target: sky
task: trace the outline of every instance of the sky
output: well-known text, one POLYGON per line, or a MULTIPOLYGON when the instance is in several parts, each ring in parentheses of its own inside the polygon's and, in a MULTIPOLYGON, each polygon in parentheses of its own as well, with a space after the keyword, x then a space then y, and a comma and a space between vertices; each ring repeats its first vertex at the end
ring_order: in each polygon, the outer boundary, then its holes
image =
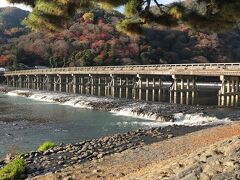
MULTIPOLYGON (((10 4, 5 0, 0 0, 1 2, 0 3, 0 7, 13 6, 26 10, 32 10, 30 8, 24 5, 20 4, 16 4, 12 5, 14 4, 10 4)), ((177 0, 161 0, 161 3, 166 4, 176 1, 177 0)))
POLYGON ((1 2, 0 3, 0 7, 14 6, 25 10, 30 10, 30 8, 24 5, 20 4, 14 4, 14 5, 9 3, 5 0, 0 0, 1 2))

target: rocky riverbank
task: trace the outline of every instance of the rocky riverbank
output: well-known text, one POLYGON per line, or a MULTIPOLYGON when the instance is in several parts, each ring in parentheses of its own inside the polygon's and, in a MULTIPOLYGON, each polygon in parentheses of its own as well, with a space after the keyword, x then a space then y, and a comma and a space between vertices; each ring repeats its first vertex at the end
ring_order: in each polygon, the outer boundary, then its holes
POLYGON ((210 128, 180 136, 168 139, 148 145, 142 146, 135 149, 129 149, 123 152, 112 155, 96 161, 68 167, 55 172, 33 178, 35 180, 65 180, 70 179, 74 180, 89 179, 103 179, 108 180, 117 179, 128 180, 151 179, 166 179, 198 180, 222 180, 235 180, 239 179, 240 171, 239 161, 240 157, 239 151, 240 141, 240 123, 233 123, 226 125, 210 128))
MULTIPOLYGON (((87 161, 94 161, 102 158, 116 153, 120 153, 128 149, 133 149, 138 148, 145 145, 150 144, 172 138, 177 136, 181 136, 191 132, 206 128, 208 126, 195 127, 189 128, 185 126, 169 126, 167 127, 163 127, 147 129, 141 129, 134 131, 122 134, 116 134, 112 136, 104 137, 97 139, 88 140, 84 141, 74 144, 61 144, 58 146, 43 152, 39 152, 35 151, 20 155, 21 158, 25 160, 27 164, 27 168, 25 173, 20 178, 24 179, 33 177, 41 174, 45 174, 49 172, 55 172, 63 168, 74 165, 81 164, 87 161)), ((0 168, 7 163, 4 161, 0 161, 0 168)))
MULTIPOLYGON (((168 179, 196 180, 200 179, 201 180, 239 180, 240 178, 240 136, 236 136, 225 141, 210 146, 199 152, 190 154, 189 156, 184 156, 175 160, 177 161, 163 168, 156 173, 150 173, 144 177, 141 178, 146 179, 161 179, 165 180, 168 179)), ((134 178, 125 178, 128 179, 136 179, 134 178)))
MULTIPOLYGON (((236 136, 223 141, 207 147, 202 150, 186 155, 178 157, 173 160, 173 159, 160 168, 156 164, 152 166, 149 172, 141 172, 141 179, 150 179, 173 180, 234 180, 240 180, 240 136, 236 136)), ((122 178, 128 180, 135 180, 138 175, 138 178, 140 174, 133 174, 122 178)))

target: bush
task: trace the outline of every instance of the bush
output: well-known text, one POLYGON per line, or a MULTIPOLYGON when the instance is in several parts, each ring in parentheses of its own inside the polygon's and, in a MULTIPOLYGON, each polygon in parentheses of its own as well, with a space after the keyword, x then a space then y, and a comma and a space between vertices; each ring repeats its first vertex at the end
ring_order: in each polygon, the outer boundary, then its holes
POLYGON ((19 158, 18 156, 17 158, 16 158, 12 160, 5 166, 0 170, 0 180, 10 180, 15 178, 24 172, 25 170, 26 165, 24 160, 19 158))
POLYGON ((47 141, 43 143, 43 144, 39 146, 38 151, 43 151, 47 150, 56 146, 55 143, 54 143, 50 141, 47 141))

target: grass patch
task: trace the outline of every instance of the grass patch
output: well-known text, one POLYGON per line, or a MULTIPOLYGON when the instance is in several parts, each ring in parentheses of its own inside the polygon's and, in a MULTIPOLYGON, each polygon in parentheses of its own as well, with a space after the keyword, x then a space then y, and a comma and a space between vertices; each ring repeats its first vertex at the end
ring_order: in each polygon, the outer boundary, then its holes
POLYGON ((18 157, 16 157, 16 158, 12 160, 0 170, 0 180, 11 180, 22 174, 25 170, 26 165, 24 160, 18 157))
POLYGON ((54 143, 50 141, 45 141, 44 143, 39 146, 38 151, 43 151, 47 150, 56 146, 55 143, 54 143))

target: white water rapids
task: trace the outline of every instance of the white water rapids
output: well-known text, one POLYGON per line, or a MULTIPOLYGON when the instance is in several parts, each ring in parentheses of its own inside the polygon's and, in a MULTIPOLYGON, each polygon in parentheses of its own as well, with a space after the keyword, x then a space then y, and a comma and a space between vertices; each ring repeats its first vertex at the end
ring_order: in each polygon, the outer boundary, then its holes
MULTIPOLYGON (((30 98, 35 100, 48 102, 51 103, 57 103, 62 105, 66 105, 78 108, 82 108, 102 110, 106 110, 116 115, 125 116, 129 116, 148 120, 152 120, 151 125, 152 127, 157 126, 180 125, 190 126, 205 125, 214 125, 227 123, 232 120, 228 118, 218 118, 214 116, 210 116, 205 114, 200 111, 196 112, 192 111, 191 113, 178 111, 175 107, 180 105, 172 105, 165 103, 149 103, 142 101, 133 101, 114 98, 103 97, 99 97, 83 95, 76 95, 63 93, 45 92, 41 91, 23 90, 14 90, 7 93, 7 95, 12 96, 22 96, 30 98), (167 111, 171 112, 173 108, 173 113, 166 115, 160 113, 163 112, 167 111)), ((138 122, 125 122, 127 123, 131 123, 133 124, 138 122)), ((191 106, 186 106, 185 109, 189 107, 191 106)))

